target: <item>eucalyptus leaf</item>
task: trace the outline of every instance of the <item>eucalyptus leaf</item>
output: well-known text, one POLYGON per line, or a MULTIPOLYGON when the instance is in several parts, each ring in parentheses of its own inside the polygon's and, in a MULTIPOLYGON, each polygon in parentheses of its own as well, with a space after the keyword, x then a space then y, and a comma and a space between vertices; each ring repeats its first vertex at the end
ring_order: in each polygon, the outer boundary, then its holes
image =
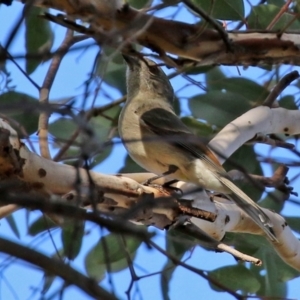
POLYGON ((235 93, 238 95, 242 96, 248 100, 253 105, 260 105, 265 99, 268 96, 269 92, 267 89, 256 82, 249 79, 238 77, 234 77, 228 78, 229 77, 221 79, 215 81, 211 81, 209 85, 209 90, 215 90, 235 93))
POLYGON ((282 7, 277 6, 272 4, 253 6, 250 14, 248 18, 247 22, 249 29, 266 29, 269 25, 279 13, 281 14, 279 19, 276 22, 272 28, 272 30, 299 30, 300 26, 300 22, 296 19, 294 19, 294 15, 290 13, 286 12, 281 12, 282 7), (294 21, 291 23, 289 22, 294 21))
MULTIPOLYGON (((42 294, 46 294, 49 289, 50 289, 53 284, 54 280, 56 279, 56 275, 48 271, 45 271, 43 279, 43 283, 42 294)), ((59 259, 60 261, 63 257, 64 259, 64 250, 62 249, 60 249, 51 256, 51 258, 55 259, 59 259)))
POLYGON ((258 251, 253 255, 262 259, 263 263, 261 267, 251 267, 252 271, 256 272, 256 275, 259 280, 261 284, 261 287, 257 294, 273 297, 281 297, 285 298, 287 295, 287 286, 286 281, 294 278, 299 277, 300 273, 284 262, 278 255, 271 246, 260 247, 258 251), (261 273, 264 268, 268 272, 261 273))
MULTIPOLYGON (((175 230, 169 230, 166 235, 166 252, 171 255, 175 256, 176 258, 180 260, 186 252, 190 249, 195 245, 195 240, 193 243, 190 237, 179 232, 175 230)), ((169 300, 169 285, 175 270, 177 266, 171 259, 168 259, 162 270, 161 276, 160 277, 160 281, 163 298, 165 300, 169 300)))
POLYGON ((283 97, 282 97, 279 102, 280 107, 282 107, 286 109, 293 110, 297 110, 298 108, 296 104, 295 103, 295 97, 292 95, 287 95, 283 97))
POLYGON ((220 67, 213 67, 213 68, 207 71, 205 75, 205 80, 206 86, 208 90, 214 89, 214 85, 218 84, 218 82, 222 82, 223 80, 227 78, 223 72, 220 67))
POLYGON ((100 54, 97 60, 96 74, 101 77, 104 82, 113 87, 119 90, 122 95, 126 95, 126 82, 125 77, 126 65, 123 60, 122 56, 118 52, 118 54, 115 53, 111 55, 107 55, 108 51, 106 47, 101 56, 100 54))
POLYGON ((222 128, 230 122, 250 109, 251 105, 247 98, 242 95, 237 94, 232 92, 225 92, 217 90, 213 90, 204 94, 197 95, 193 97, 189 100, 189 107, 191 110, 193 116, 200 119, 205 120, 210 124, 215 125, 218 127, 222 128))
POLYGON ((62 229, 61 236, 64 252, 64 254, 68 259, 73 260, 76 258, 80 251, 82 244, 84 233, 85 223, 77 220, 75 221, 71 220, 73 221, 66 222, 68 223, 64 225, 62 229))
POLYGON ((211 139, 215 132, 215 130, 214 126, 210 126, 210 125, 204 122, 201 122, 192 117, 182 117, 181 120, 184 124, 188 126, 193 132, 193 133, 202 138, 203 137, 207 137, 205 138, 211 139))
POLYGON ((20 234, 17 224, 13 215, 10 215, 5 218, 8 224, 15 235, 16 237, 20 239, 20 234))
POLYGON ((244 9, 244 1, 242 0, 216 0, 212 1, 202 0, 192 0, 192 2, 196 5, 200 7, 210 16, 217 19, 235 21, 242 20, 244 17, 245 10, 244 9))
POLYGON ((29 11, 25 17, 25 30, 26 50, 27 54, 34 54, 40 57, 36 58, 26 58, 26 71, 29 75, 33 72, 44 59, 42 55, 49 52, 53 44, 54 36, 50 26, 49 21, 44 19, 39 16, 46 11, 45 9, 36 7, 31 7, 29 11))
POLYGON ((146 6, 151 6, 152 1, 146 0, 128 0, 128 2, 130 5, 131 6, 137 9, 141 9, 141 8, 145 7, 146 3, 148 5, 146 6))
POLYGON ((135 162, 133 161, 129 155, 127 155, 124 162, 124 166, 117 172, 122 173, 139 173, 147 171, 145 170, 141 167, 135 162))
POLYGON ((100 150, 99 154, 95 155, 92 160, 90 166, 92 168, 100 164, 107 158, 111 155, 113 148, 113 146, 111 145, 106 145, 100 150))
MULTIPOLYGON (((241 147, 236 151, 231 156, 224 164, 225 169, 228 170, 234 169, 238 169, 239 166, 243 168, 248 174, 263 175, 263 171, 260 163, 258 162, 256 154, 253 146, 246 145, 241 147)), ((252 182, 248 181, 245 183, 234 182, 254 201, 257 202, 261 198, 263 191, 260 187, 256 185, 252 182)))
MULTIPOLYGON (((78 128, 78 127, 73 120, 69 118, 62 117, 52 122, 49 126, 49 132, 56 138, 56 142, 60 143, 61 142, 67 141, 70 137, 78 128)), ((77 138, 77 141, 79 141, 79 138, 77 138)))
POLYGON ((260 201, 259 205, 265 208, 267 208, 278 213, 283 209, 284 205, 284 201, 283 196, 281 192, 277 190, 276 190, 272 192, 269 192, 267 196, 261 201, 260 201))
POLYGON ((42 215, 33 222, 30 225, 28 229, 28 234, 32 236, 36 236, 36 235, 49 230, 53 228, 57 227, 57 224, 53 222, 50 218, 45 215, 42 215))
MULTIPOLYGON (((241 252, 258 258, 262 260, 262 266, 250 266, 251 270, 256 276, 261 284, 260 289, 257 294, 261 295, 265 295, 265 291, 262 290, 269 290, 268 295, 273 296, 277 295, 277 292, 272 293, 272 286, 283 283, 289 280, 300 276, 300 272, 296 270, 284 262, 275 250, 272 244, 268 242, 266 237, 258 236, 249 234, 245 234, 227 233, 224 240, 225 244, 233 245, 237 250, 241 252), (266 270, 266 272, 262 271, 266 270)), ((283 295, 282 292, 285 288, 285 285, 279 287, 279 295, 283 295)))
POLYGON ((128 264, 126 258, 126 251, 130 256, 133 260, 136 251, 141 244, 141 241, 133 237, 129 236, 124 236, 123 238, 119 235, 111 233, 101 238, 97 244, 91 248, 87 255, 85 259, 85 268, 88 275, 98 281, 103 279, 106 271, 117 272, 124 269, 128 267, 128 264), (123 239, 126 241, 124 246, 123 239))
MULTIPOLYGON (((91 166, 95 166, 101 162, 109 156, 112 150, 112 145, 106 145, 105 143, 117 135, 117 130, 112 129, 117 127, 118 118, 120 113, 120 107, 116 106, 107 110, 100 115, 91 119, 88 125, 92 131, 95 138, 91 139, 84 133, 81 131, 78 136, 75 140, 73 144, 65 154, 74 157, 76 157, 81 154, 81 149, 82 145, 87 146, 86 142, 87 143, 96 141, 96 145, 91 145, 90 148, 95 151, 91 154, 95 155, 91 163, 91 166), (112 131, 114 134, 110 135, 112 131)), ((49 125, 49 130, 51 134, 55 137, 56 144, 53 144, 59 148, 67 141, 68 141, 75 131, 78 130, 78 125, 70 118, 63 117, 58 119, 49 125)))
MULTIPOLYGON (((228 266, 222 267, 208 272, 209 277, 219 282, 226 287, 231 290, 236 291, 240 290, 246 293, 256 293, 260 288, 260 283, 257 279, 255 275, 249 269, 239 263, 238 265, 228 266)), ((209 282, 211 288, 217 291, 223 291, 216 287, 213 283, 209 282)))
MULTIPOLYGON (((19 125, 24 127, 28 134, 31 134, 37 130, 38 122, 38 117, 39 113, 36 109, 37 99, 26 94, 13 91, 9 91, 0 95, 0 107, 1 113, 12 119, 16 121, 19 125)), ((22 138, 23 134, 19 127, 11 121, 11 126, 16 130, 22 138)))

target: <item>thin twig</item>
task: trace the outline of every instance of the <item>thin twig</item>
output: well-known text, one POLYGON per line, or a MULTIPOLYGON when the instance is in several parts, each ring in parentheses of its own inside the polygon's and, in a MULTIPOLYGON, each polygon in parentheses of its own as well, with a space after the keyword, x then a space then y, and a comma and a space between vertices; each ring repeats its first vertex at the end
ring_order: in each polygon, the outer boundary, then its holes
POLYGON ((56 259, 52 259, 41 253, 29 248, 13 242, 3 238, 0 238, 0 251, 5 253, 16 257, 30 263, 56 275, 60 277, 66 281, 66 283, 77 286, 79 288, 87 294, 94 298, 99 299, 105 299, 116 300, 117 298, 113 295, 109 293, 98 285, 96 281, 85 276, 79 272, 67 265, 56 259))
POLYGON ((279 20, 283 14, 287 11, 289 6, 292 2, 292 0, 288 0, 282 7, 278 13, 270 23, 267 27, 266 30, 271 30, 274 26, 279 20))
POLYGON ((11 63, 12 61, 18 69, 30 82, 37 90, 40 90, 40 86, 33 80, 32 79, 21 67, 16 61, 10 53, 4 48, 3 49, 0 45, 1 48, 0 51, 4 51, 4 56, 5 54, 10 61, 11 59, 11 63))
POLYGON ((238 300, 243 300, 244 296, 238 294, 234 291, 226 287, 217 280, 214 279, 208 275, 204 271, 189 265, 181 261, 175 256, 169 253, 165 250, 160 247, 155 243, 151 240, 150 239, 149 243, 151 246, 170 259, 174 263, 183 267, 190 271, 192 271, 216 286, 222 290, 228 293, 238 300))
POLYGON ((9 35, 8 39, 4 46, 5 49, 8 50, 16 35, 19 29, 22 24, 24 19, 33 5, 35 1, 33 0, 27 0, 21 15, 16 23, 14 27, 9 35))
POLYGON ((262 261, 260 259, 250 256, 239 251, 223 243, 220 243, 218 246, 218 250, 220 250, 228 253, 231 254, 237 259, 244 262, 249 262, 257 266, 261 266, 262 265, 262 261))
POLYGON ((37 209, 43 212, 48 213, 52 213, 66 217, 72 218, 78 220, 86 220, 107 228, 112 232, 119 233, 130 234, 135 236, 148 244, 149 239, 151 238, 152 234, 141 228, 137 226, 132 224, 124 219, 109 215, 109 219, 104 213, 100 214, 96 212, 90 211, 80 208, 68 203, 55 201, 49 201, 44 197, 36 195, 34 196, 23 193, 16 195, 6 193, 6 189, 12 188, 8 186, 6 188, 1 190, 2 195, 1 202, 5 204, 15 204, 24 207, 32 209, 37 209))
POLYGON ((285 88, 293 81, 298 78, 299 78, 299 74, 298 71, 293 71, 287 74, 283 77, 281 79, 272 91, 265 100, 262 105, 265 106, 272 107, 272 105, 276 99, 285 88))
POLYGON ((260 134, 256 134, 256 136, 252 139, 250 140, 246 143, 247 145, 252 144, 260 143, 270 145, 273 147, 278 147, 286 149, 291 149, 291 150, 295 149, 295 145, 291 143, 289 143, 285 141, 280 139, 276 139, 269 136, 260 134))
POLYGON ((262 265, 262 261, 260 259, 250 256, 239 251, 225 244, 220 242, 209 235, 195 225, 191 223, 191 224, 182 225, 175 229, 183 233, 195 238, 199 240, 201 245, 217 250, 226 252, 230 254, 235 258, 242 261, 246 262, 250 262, 258 266, 262 265))
MULTIPOLYGON (((87 111, 86 114, 86 119, 88 120, 92 118, 93 117, 95 117, 109 109, 122 103, 126 101, 126 95, 119 99, 106 105, 99 107, 93 108, 87 111)), ((80 132, 80 130, 78 127, 72 134, 70 138, 60 149, 53 159, 54 161, 58 161, 62 159, 63 156, 66 152, 72 145, 78 136, 80 132)))
MULTIPOLYGON (((40 94, 39 99, 40 103, 47 104, 49 103, 49 94, 55 77, 59 68, 61 62, 68 49, 74 44, 73 38, 73 31, 68 29, 65 36, 64 40, 59 48, 60 54, 54 56, 51 62, 50 66, 46 75, 42 86, 40 90, 40 94)), ((41 156, 45 158, 51 159, 51 156, 48 143, 48 125, 49 115, 46 111, 42 111, 39 116, 38 129, 39 143, 41 156)))
POLYGON ((17 210, 21 208, 20 207, 14 204, 7 204, 9 205, 0 206, 0 219, 4 218, 10 215, 17 210))
POLYGON ((227 50, 228 51, 232 52, 233 51, 231 42, 230 41, 227 33, 219 23, 217 22, 212 18, 203 10, 198 6, 197 6, 194 4, 189 0, 182 0, 183 3, 192 10, 196 12, 198 14, 207 22, 212 25, 214 29, 218 32, 221 38, 226 46, 227 50))

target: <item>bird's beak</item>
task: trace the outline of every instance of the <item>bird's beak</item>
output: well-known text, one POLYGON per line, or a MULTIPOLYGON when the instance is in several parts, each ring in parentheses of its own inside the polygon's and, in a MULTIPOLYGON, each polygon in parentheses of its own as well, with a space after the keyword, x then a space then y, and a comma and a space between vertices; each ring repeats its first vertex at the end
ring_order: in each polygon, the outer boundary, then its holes
POLYGON ((139 61, 138 58, 131 56, 123 54, 122 55, 123 57, 130 69, 131 69, 135 68, 133 67, 139 65, 139 61))

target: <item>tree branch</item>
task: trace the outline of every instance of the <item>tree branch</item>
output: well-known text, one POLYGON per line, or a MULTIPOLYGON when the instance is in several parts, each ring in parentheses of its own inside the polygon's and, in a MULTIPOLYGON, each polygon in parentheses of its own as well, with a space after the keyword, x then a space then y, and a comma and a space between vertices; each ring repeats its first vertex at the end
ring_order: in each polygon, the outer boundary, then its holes
POLYGON ((262 105, 265 106, 272 107, 273 104, 276 99, 285 88, 291 84, 291 82, 300 77, 298 71, 294 71, 287 74, 283 77, 281 79, 272 91, 265 100, 262 105))
POLYGON ((0 238, 0 251, 9 255, 11 255, 30 263, 58 276, 65 280, 68 285, 75 285, 87 294, 94 298, 99 299, 103 299, 116 300, 117 298, 113 295, 109 293, 98 285, 96 281, 85 276, 71 267, 56 259, 52 259, 47 256, 27 247, 18 244, 3 238, 0 238))
MULTIPOLYGON (((128 36, 134 36, 136 32, 143 28, 143 24, 149 24, 136 38, 136 42, 164 56, 168 53, 190 60, 196 61, 198 65, 214 65, 218 64, 229 65, 243 65, 272 64, 287 63, 296 65, 300 65, 300 35, 297 33, 283 33, 279 36, 277 32, 267 31, 227 31, 231 51, 227 51, 228 49, 218 31, 211 29, 203 29, 199 35, 199 26, 171 20, 167 20, 152 16, 132 8, 127 5, 120 7, 120 3, 116 6, 111 5, 106 1, 101 1, 93 2, 82 0, 76 2, 76 7, 71 5, 66 5, 65 1, 52 0, 50 7, 64 11, 67 15, 64 21, 60 20, 60 24, 66 27, 81 31, 93 37, 101 44, 111 43, 113 38, 122 37, 126 42, 128 36), (90 29, 73 23, 72 15, 81 16, 82 20, 87 21, 93 20, 90 29), (68 14, 71 17, 68 21, 68 14), (191 36, 196 38, 190 39, 191 36)), ((35 4, 49 7, 49 3, 40 1, 35 4)), ((186 63, 185 59, 177 62, 178 66, 186 63)), ((119 42, 114 47, 119 48, 119 42)))
MULTIPOLYGON (((33 154, 19 141, 15 132, 8 124, 0 120, 0 127, 4 128, 10 132, 9 139, 19 160, 22 164, 20 179, 32 184, 32 187, 39 188, 46 191, 50 191, 55 194, 65 194, 74 189, 74 183, 80 184, 81 196, 89 195, 91 178, 96 189, 103 193, 106 200, 96 205, 102 210, 113 208, 114 214, 123 214, 139 200, 144 193, 153 194, 153 199, 159 200, 166 196, 165 190, 141 185, 128 177, 137 178, 146 176, 140 174, 121 176, 113 176, 100 174, 90 171, 88 176, 86 170, 56 163, 33 154)), ((251 110, 225 127, 212 141, 212 145, 217 145, 221 142, 223 154, 228 155, 251 137, 257 133, 266 131, 278 133, 282 131, 297 135, 300 131, 300 111, 292 111, 281 108, 271 109, 267 107, 258 107, 251 110)), ((247 232, 253 234, 262 234, 260 228, 232 202, 221 200, 210 201, 205 192, 195 192, 198 188, 179 181, 175 186, 182 190, 185 198, 194 201, 192 206, 217 215, 215 222, 208 222, 192 217, 191 221, 197 226, 218 240, 222 238, 226 232, 247 232)), ((294 236, 282 217, 268 210, 264 209, 274 225, 274 231, 280 243, 272 245, 285 261, 293 267, 300 270, 300 243, 294 236)), ((172 225, 179 216, 179 211, 173 208, 167 207, 154 206, 151 216, 157 215, 164 216, 163 220, 158 218, 156 222, 149 221, 159 228, 172 225)), ((146 174, 150 177, 154 174, 146 174)), ((137 222, 141 219, 133 219, 137 222)), ((13 174, 17 176, 18 172, 13 174)))

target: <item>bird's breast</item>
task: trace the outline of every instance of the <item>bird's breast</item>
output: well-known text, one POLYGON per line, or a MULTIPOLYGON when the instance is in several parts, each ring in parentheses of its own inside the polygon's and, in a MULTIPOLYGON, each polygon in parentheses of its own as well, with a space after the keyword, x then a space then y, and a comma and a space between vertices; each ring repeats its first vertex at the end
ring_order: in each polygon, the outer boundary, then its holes
MULTIPOLYGON (((134 108, 129 106, 124 108, 119 119, 119 133, 124 145, 132 159, 146 170, 153 173, 161 175, 169 170, 170 165, 177 166, 178 160, 178 156, 174 155, 175 147, 154 133, 147 129, 147 126, 142 126, 139 116, 134 108)), ((177 172, 169 177, 181 180, 186 180, 179 169, 177 172)))

